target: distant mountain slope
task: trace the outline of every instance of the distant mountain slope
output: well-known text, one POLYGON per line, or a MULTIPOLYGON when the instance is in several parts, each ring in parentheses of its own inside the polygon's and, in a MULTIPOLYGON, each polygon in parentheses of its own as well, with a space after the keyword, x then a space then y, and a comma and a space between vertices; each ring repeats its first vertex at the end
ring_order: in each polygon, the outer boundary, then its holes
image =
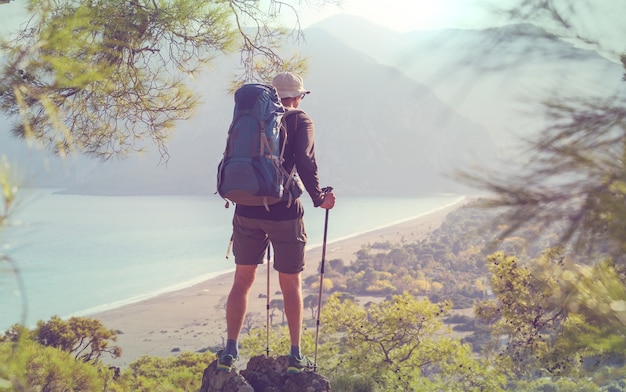
MULTIPOLYGON (((330 34, 320 29, 309 29, 306 44, 295 48, 310 59, 310 71, 305 77, 305 85, 314 92, 303 101, 302 108, 310 114, 316 125, 316 147, 323 184, 333 185, 341 194, 412 194, 424 192, 454 192, 462 189, 445 177, 456 167, 466 167, 476 161, 477 157, 488 159, 496 153, 497 147, 483 127, 462 117, 437 97, 431 89, 415 81, 396 69, 378 63, 371 58, 351 48, 330 34)), ((233 104, 232 97, 225 92, 231 68, 221 66, 199 78, 195 85, 203 94, 203 102, 195 119, 180 123, 169 147, 170 157, 167 166, 159 165, 159 157, 154 154, 96 165, 91 161, 81 157, 71 163, 71 175, 65 179, 70 192, 118 194, 185 193, 212 194, 215 189, 215 170, 222 153, 233 104)))
POLYGON ((500 146, 511 144, 520 136, 527 136, 541 127, 544 121, 539 103, 543 100, 552 98, 555 93, 562 95, 610 97, 614 94, 624 94, 621 65, 610 61, 593 51, 580 49, 549 34, 535 26, 525 24, 478 30, 451 29, 434 31, 418 31, 402 34, 379 27, 363 19, 347 15, 336 15, 319 23, 314 27, 326 30, 348 45, 382 63, 397 68, 416 81, 432 88, 436 95, 461 114, 486 127, 500 146))
POLYGON ((485 129, 463 118, 434 95, 429 88, 413 81, 398 70, 378 63, 334 39, 323 30, 309 29, 307 33, 307 44, 302 53, 309 57, 310 69, 306 86, 314 92, 304 101, 303 106, 315 119, 317 128, 318 149, 324 175, 326 170, 334 183, 356 193, 405 193, 459 190, 443 178, 452 168, 473 163, 477 157, 491 156, 496 148, 485 129))

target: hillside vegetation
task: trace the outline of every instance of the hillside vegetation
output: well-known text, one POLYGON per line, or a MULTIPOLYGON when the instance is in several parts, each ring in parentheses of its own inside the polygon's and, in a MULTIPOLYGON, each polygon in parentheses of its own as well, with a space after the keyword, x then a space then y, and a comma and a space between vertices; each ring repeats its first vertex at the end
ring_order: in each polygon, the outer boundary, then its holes
MULTIPOLYGON (((540 236, 532 229, 500 242, 494 241, 505 227, 494 210, 484 210, 471 203, 448 215, 441 227, 420 242, 396 244, 384 243, 365 244, 352 264, 347 265, 340 260, 330 260, 325 285, 332 294, 323 306, 319 352, 320 373, 330 379, 334 390, 343 391, 434 391, 439 390, 624 391, 623 353, 584 343, 593 333, 582 312, 553 312, 549 300, 555 297, 556 259, 564 263, 563 251, 558 248, 555 233, 540 236), (474 308, 477 316, 459 315, 453 308, 474 308), (359 304, 358 297, 379 297, 380 301, 359 304), (572 333, 586 330, 578 339, 572 339, 572 333), (453 330, 462 331, 465 338, 461 339, 453 330)), ((0 348, 1 361, 10 365, 0 368, 0 377, 25 385, 40 386, 52 382, 61 385, 79 385, 70 390, 151 391, 158 385, 168 385, 167 391, 194 391, 200 386, 202 369, 212 361, 214 348, 201 353, 183 353, 171 358, 141 358, 126 369, 108 369, 98 360, 103 353, 120 354, 115 345, 115 332, 80 319, 64 322, 56 318, 31 331, 16 326, 4 334, 0 348), (86 351, 89 355, 76 355, 67 336, 74 336, 74 342, 90 339, 100 343, 86 351), (77 326, 93 324, 89 330, 77 326)), ((242 343, 242 349, 251 355, 262 355, 266 349, 266 331, 261 328, 251 330, 242 343)), ((286 327, 275 326, 271 332, 271 352, 283 352, 289 343, 286 327)), ((314 327, 310 320, 301 345, 306 353, 314 350, 314 327)), ((610 269, 600 263, 597 268, 610 280, 610 269)))

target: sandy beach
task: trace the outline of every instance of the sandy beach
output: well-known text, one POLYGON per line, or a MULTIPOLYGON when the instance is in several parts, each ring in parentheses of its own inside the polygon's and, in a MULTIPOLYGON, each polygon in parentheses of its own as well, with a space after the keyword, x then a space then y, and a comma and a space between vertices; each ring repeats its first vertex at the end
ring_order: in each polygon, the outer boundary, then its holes
MULTIPOLYGON (((232 272, 181 290, 168 293, 143 301, 89 316, 99 320, 108 328, 118 331, 117 345, 122 348, 122 357, 115 359, 105 359, 106 363, 116 366, 125 367, 143 355, 164 357, 190 351, 194 352, 212 346, 222 345, 226 336, 225 313, 224 305, 233 279, 232 272)), ((439 227, 449 212, 461 206, 465 201, 405 222, 338 241, 328 238, 325 260, 340 259, 347 263, 354 261, 356 252, 368 244, 388 241, 394 244, 419 240, 431 231, 439 227)), ((267 299, 258 296, 267 292, 266 284, 267 270, 265 264, 257 269, 257 278, 251 291, 248 312, 258 312, 257 327, 264 326, 267 299)), ((303 279, 312 274, 318 275, 322 252, 322 246, 306 250, 307 265, 303 274, 303 279)), ((271 283, 270 298, 282 298, 278 291, 277 273, 272 269, 270 279, 271 283)), ((308 288, 304 286, 305 296, 310 293, 308 288)))

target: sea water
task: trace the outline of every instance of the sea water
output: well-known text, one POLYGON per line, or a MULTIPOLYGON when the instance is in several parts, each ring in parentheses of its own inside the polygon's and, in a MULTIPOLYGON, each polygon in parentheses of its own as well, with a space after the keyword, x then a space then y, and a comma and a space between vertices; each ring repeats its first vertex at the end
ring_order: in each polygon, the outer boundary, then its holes
MULTIPOLYGON (((162 293, 190 286, 233 269, 233 258, 226 259, 233 208, 224 208, 224 201, 216 196, 96 196, 63 194, 50 190, 37 189, 27 191, 16 212, 0 233, 0 254, 10 258, 0 262, 0 332, 19 322, 31 327, 39 320, 46 320, 55 315, 66 317, 73 315, 84 316, 152 297, 162 293)), ((420 197, 342 197, 338 195, 337 205, 329 213, 327 241, 332 242, 411 219, 459 202, 463 198, 457 195, 427 195, 420 197)), ((305 199, 305 222, 309 240, 308 248, 322 245, 325 213, 305 199)), ((308 265, 315 265, 315 261, 309 260, 308 265)))

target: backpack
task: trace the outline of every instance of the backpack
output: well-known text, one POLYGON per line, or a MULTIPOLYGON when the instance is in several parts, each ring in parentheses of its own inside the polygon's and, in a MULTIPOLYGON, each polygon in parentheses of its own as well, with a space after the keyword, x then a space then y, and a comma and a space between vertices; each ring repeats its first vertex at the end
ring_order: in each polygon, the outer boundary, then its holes
POLYGON ((269 206, 283 200, 288 200, 290 205, 293 198, 299 197, 303 190, 295 168, 289 173, 282 166, 287 133, 282 121, 285 110, 274 87, 262 84, 246 84, 239 88, 234 94, 235 106, 232 121, 229 128, 224 155, 218 166, 217 175, 217 191, 222 198, 233 203, 249 206, 264 206, 269 211, 269 206))

